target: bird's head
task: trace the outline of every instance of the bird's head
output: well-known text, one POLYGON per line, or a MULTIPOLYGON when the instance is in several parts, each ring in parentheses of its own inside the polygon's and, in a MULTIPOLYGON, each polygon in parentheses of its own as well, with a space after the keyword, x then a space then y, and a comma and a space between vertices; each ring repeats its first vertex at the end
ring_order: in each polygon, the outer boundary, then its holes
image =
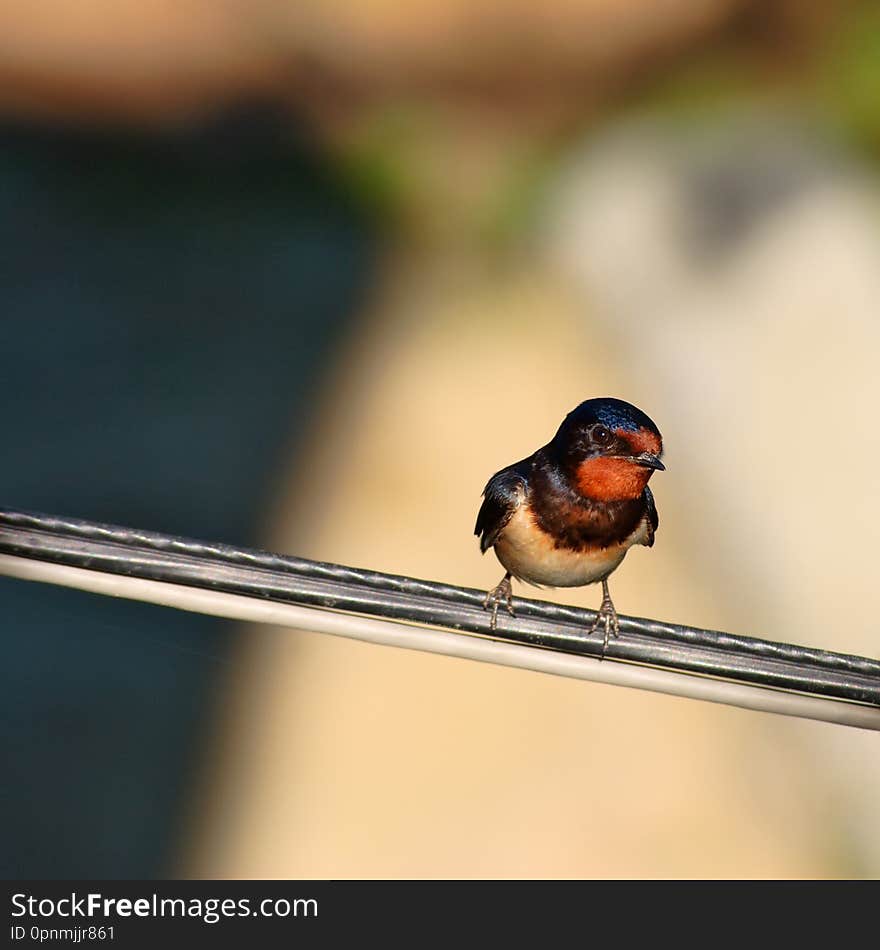
POLYGON ((593 501, 618 501, 639 497, 654 471, 666 468, 660 460, 662 452, 662 438, 655 424, 645 413, 625 401, 613 398, 598 398, 585 401, 568 414, 548 447, 577 492, 593 501))

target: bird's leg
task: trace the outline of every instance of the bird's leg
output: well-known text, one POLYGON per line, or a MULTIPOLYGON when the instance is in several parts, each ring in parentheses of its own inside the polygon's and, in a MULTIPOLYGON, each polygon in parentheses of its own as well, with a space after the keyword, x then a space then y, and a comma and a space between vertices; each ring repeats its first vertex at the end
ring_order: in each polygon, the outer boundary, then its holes
POLYGON ((619 637, 619 619, 609 592, 607 578, 602 580, 603 599, 598 613, 588 635, 592 635, 600 626, 604 625, 604 637, 601 657, 604 657, 611 635, 619 637))
POLYGON ((491 604, 492 614, 490 628, 494 631, 497 626, 497 616, 499 605, 503 599, 506 603, 506 609, 511 616, 514 616, 514 611, 512 603, 512 597, 511 574, 507 572, 499 584, 488 592, 484 601, 484 609, 489 609, 491 604))

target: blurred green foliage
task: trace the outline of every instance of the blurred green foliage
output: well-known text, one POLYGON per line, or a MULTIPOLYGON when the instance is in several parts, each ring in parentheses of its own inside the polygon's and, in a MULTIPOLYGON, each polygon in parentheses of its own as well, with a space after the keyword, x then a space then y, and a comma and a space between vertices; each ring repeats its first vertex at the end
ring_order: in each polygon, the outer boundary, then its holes
POLYGON ((512 107, 482 126, 470 113, 426 99, 384 102, 374 106, 349 130, 337 154, 343 179, 359 204, 383 227, 411 238, 453 235, 456 242, 469 240, 501 249, 515 244, 540 206, 543 195, 561 164, 610 122, 649 115, 690 125, 723 121, 725 116, 757 109, 815 123, 832 143, 836 140, 873 161, 880 161, 880 5, 873 1, 844 3, 838 10, 825 11, 819 25, 807 23, 809 12, 805 6, 801 20, 769 21, 760 29, 735 25, 708 43, 686 51, 658 68, 646 70, 600 98, 569 89, 569 105, 558 112, 562 119, 541 123, 512 107))
POLYGON ((853 146, 864 152, 875 161, 880 161, 880 5, 873 2, 861 5, 854 14, 842 21, 839 31, 831 38, 821 63, 818 78, 818 97, 821 108, 853 146))

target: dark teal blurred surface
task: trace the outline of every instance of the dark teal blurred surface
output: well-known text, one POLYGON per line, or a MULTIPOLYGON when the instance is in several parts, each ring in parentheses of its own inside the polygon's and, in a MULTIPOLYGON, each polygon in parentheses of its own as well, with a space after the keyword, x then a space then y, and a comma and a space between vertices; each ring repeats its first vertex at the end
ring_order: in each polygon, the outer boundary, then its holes
MULTIPOLYGON (((316 157, 269 112, 244 110, 194 131, 156 136, 14 126, 0 129, 0 309, 2 316, 3 464, 0 468, 0 503, 6 506, 77 516, 231 543, 256 544, 268 500, 313 409, 318 384, 370 281, 375 241, 366 224, 316 157)), ((0 578, 0 760, 4 761, 2 867, 4 877, 147 877, 171 874, 185 809, 198 804, 190 799, 222 693, 215 690, 228 662, 231 626, 207 617, 0 578)))

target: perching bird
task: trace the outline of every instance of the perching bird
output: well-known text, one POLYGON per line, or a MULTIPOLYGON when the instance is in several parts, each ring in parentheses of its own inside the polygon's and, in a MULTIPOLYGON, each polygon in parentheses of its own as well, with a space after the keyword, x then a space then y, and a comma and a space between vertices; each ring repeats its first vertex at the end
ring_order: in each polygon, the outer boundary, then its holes
POLYGON ((619 632, 619 620, 608 590, 608 579, 634 543, 652 546, 659 519, 648 481, 655 470, 663 470, 661 433, 649 417, 633 405, 613 397, 586 400, 566 416, 553 439, 530 456, 495 473, 486 485, 475 528, 483 554, 492 546, 506 573, 500 583, 488 593, 483 606, 492 608, 492 630, 496 627, 499 604, 505 600, 508 612, 513 615, 511 577, 536 586, 573 587, 602 582, 603 600, 590 634, 604 623, 603 655, 611 635, 619 632))

